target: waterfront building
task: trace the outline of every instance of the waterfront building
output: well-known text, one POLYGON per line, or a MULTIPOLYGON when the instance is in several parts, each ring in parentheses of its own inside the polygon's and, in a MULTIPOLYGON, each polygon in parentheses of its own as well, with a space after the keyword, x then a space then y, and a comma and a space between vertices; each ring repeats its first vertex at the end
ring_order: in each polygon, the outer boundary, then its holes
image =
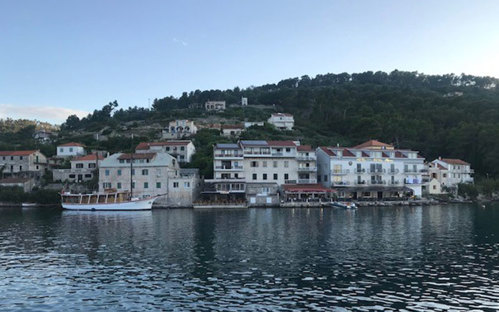
POLYGON ((440 194, 450 192, 456 192, 458 184, 463 183, 474 183, 474 179, 473 177, 474 171, 469 163, 459 159, 443 158, 440 157, 427 164, 428 176, 429 176, 427 190, 429 194, 440 194))
POLYGON ((0 172, 3 177, 40 177, 45 171, 47 167, 47 158, 38 150, 25 150, 23 151, 0 151, 0 172))
POLYGON ((294 119, 293 115, 285 113, 273 113, 269 119, 268 118, 268 122, 276 127, 277 129, 282 130, 292 130, 294 126, 294 119))
POLYGON ((143 142, 139 144, 136 148, 137 153, 161 152, 165 152, 176 158, 178 162, 186 163, 191 161, 192 157, 196 150, 194 145, 191 140, 168 140, 170 141, 156 142, 143 142))
POLYGON ((224 101, 209 101, 205 102, 205 109, 208 111, 224 111, 226 108, 226 102, 224 101))
POLYGON ((70 162, 71 164, 71 169, 53 169, 53 180, 56 181, 83 182, 91 180, 94 178, 94 175, 101 162, 105 158, 100 154, 91 154, 89 155, 81 156, 73 158, 70 162))
POLYGON ((60 145, 57 146, 57 157, 61 157, 62 158, 80 156, 85 155, 85 149, 83 145, 79 143, 74 142, 71 142, 60 145))
POLYGON ((100 163, 99 172, 99 191, 104 192, 105 190, 114 189, 118 191, 128 191, 132 190, 135 197, 145 197, 161 195, 167 195, 169 179, 178 176, 180 168, 176 159, 172 156, 163 152, 149 152, 147 153, 133 153, 135 154, 119 153, 113 154, 106 158, 100 163), (131 161, 133 161, 133 168, 131 168, 131 161))
POLYGON ((31 192, 35 184, 33 179, 28 177, 10 177, 6 178, 0 179, 0 187, 17 187, 22 189, 25 193, 30 192, 31 192))
POLYGON ((176 120, 169 122, 168 126, 162 130, 162 139, 180 139, 184 138, 189 137, 196 134, 198 129, 194 122, 189 120, 176 120))
POLYGON ((221 132, 223 136, 230 137, 237 137, 241 134, 244 129, 245 128, 241 125, 227 125, 225 124, 221 126, 221 132))
POLYGON ((375 140, 371 140, 353 147, 320 147, 316 149, 318 169, 318 182, 327 187, 337 190, 339 198, 366 199, 396 198, 409 195, 421 197, 423 183, 422 176, 425 171, 424 158, 418 155, 417 151, 402 149, 396 149, 393 145, 384 143, 375 140))

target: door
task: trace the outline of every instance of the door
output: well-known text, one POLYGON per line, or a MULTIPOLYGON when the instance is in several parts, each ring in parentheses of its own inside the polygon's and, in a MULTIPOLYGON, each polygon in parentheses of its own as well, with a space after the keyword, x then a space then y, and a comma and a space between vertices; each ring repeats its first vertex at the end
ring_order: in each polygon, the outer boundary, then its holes
POLYGON ((382 199, 383 197, 383 192, 377 192, 377 197, 378 199, 382 199))

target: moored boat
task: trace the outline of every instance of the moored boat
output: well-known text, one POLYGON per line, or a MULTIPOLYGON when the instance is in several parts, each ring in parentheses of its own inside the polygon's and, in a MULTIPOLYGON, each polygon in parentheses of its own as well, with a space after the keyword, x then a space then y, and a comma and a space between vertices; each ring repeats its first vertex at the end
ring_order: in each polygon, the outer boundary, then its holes
POLYGON ((357 207, 355 203, 351 202, 333 202, 332 201, 331 206, 340 208, 349 209, 356 209, 357 207))
POLYGON ((61 196, 62 200, 61 204, 63 209, 74 210, 108 211, 126 211, 147 210, 151 210, 154 202, 159 196, 141 199, 137 198, 132 198, 128 192, 111 192, 107 193, 80 194, 62 193, 61 196))

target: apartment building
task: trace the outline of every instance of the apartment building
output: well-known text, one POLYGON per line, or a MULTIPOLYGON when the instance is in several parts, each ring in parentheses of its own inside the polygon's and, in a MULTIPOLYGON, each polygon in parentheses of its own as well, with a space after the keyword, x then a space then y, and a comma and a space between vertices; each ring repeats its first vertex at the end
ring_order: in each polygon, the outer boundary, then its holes
POLYGON ((184 163, 186 162, 190 162, 196 150, 194 145, 191 140, 168 140, 170 141, 158 142, 143 142, 139 144, 136 148, 137 153, 161 152, 165 152, 176 158, 178 162, 184 163))
POLYGON ((427 190, 429 194, 441 194, 450 191, 455 192, 459 183, 474 183, 474 179, 473 177, 474 171, 469 163, 459 159, 443 158, 440 157, 427 164, 427 167, 429 179, 429 184, 427 190))
POLYGON ((104 158, 101 154, 92 154, 83 156, 76 157, 71 160, 71 169, 53 169, 53 180, 56 181, 83 182, 88 181, 93 179, 97 169, 104 158))
POLYGON ((273 113, 269 119, 268 118, 268 123, 274 125, 277 129, 282 130, 292 130, 294 126, 294 119, 293 115, 285 113, 273 113))
POLYGON ((47 159, 39 150, 25 150, 23 151, 0 151, 0 173, 4 176, 15 177, 13 176, 26 177, 41 176, 47 167, 47 159))
POLYGON ((339 197, 357 199, 365 198, 370 199, 396 198, 411 195, 419 197, 422 195, 422 189, 423 181, 422 176, 425 171, 424 158, 420 157, 417 151, 397 149, 392 145, 380 142, 376 140, 371 140, 353 147, 320 147, 316 150, 318 169, 318 182, 327 187, 337 189, 339 197))
POLYGON ((226 102, 224 101, 209 101, 205 102, 205 109, 208 111, 224 111, 226 108, 226 102))
POLYGON ((146 153, 136 153, 132 154, 118 153, 111 155, 100 162, 99 173, 99 191, 103 192, 108 189, 115 189, 119 191, 133 191, 133 196, 138 197, 144 197, 162 195, 167 195, 169 190, 168 185, 170 179, 179 176, 179 169, 178 161, 172 156, 163 152, 150 152, 146 153))
POLYGON ((62 158, 80 156, 85 155, 85 149, 83 145, 79 143, 74 142, 71 142, 60 145, 57 146, 57 157, 61 157, 62 158))
POLYGON ((169 122, 168 126, 162 130, 162 139, 180 139, 184 138, 189 137, 196 134, 198 129, 194 122, 189 120, 176 120, 169 122))

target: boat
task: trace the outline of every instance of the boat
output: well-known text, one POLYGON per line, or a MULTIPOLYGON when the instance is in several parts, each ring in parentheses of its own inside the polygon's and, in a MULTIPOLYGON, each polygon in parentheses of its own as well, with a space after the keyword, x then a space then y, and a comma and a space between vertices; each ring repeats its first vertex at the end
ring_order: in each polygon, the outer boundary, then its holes
POLYGON ((349 209, 356 209, 357 207, 355 203, 351 202, 331 202, 331 206, 340 208, 349 209))
POLYGON ((61 204, 63 209, 72 210, 108 211, 128 211, 147 210, 151 210, 154 202, 159 196, 149 197, 142 199, 131 197, 131 194, 127 192, 115 192, 111 191, 111 192, 87 194, 72 194, 68 192, 61 193, 61 204))
POLYGON ((39 205, 36 203, 23 202, 21 205, 23 208, 27 208, 36 207, 39 205))

